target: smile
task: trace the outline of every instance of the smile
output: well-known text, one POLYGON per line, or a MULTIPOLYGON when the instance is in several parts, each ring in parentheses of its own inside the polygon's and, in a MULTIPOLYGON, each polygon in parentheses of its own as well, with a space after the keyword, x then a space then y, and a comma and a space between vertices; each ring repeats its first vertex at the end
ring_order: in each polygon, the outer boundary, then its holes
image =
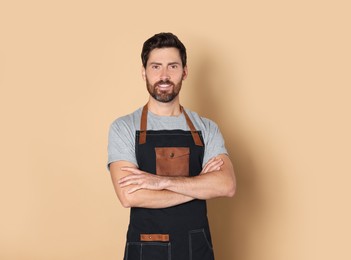
POLYGON ((161 89, 165 89, 173 86, 171 85, 173 84, 158 84, 157 86, 161 89))

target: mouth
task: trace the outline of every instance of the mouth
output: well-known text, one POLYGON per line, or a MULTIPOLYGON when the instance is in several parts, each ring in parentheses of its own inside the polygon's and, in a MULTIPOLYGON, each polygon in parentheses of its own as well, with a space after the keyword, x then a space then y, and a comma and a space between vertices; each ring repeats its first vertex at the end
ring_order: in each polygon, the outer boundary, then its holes
POLYGON ((173 86, 172 84, 159 84, 157 85, 159 89, 167 89, 173 86))
POLYGON ((172 87, 173 87, 173 84, 170 82, 160 82, 155 85, 161 90, 167 90, 172 87))

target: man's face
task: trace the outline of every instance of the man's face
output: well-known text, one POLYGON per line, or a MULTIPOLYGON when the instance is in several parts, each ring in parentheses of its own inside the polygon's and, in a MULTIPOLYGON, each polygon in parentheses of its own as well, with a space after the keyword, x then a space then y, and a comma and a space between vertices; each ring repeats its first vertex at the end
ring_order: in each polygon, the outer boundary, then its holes
POLYGON ((166 103, 171 101, 178 97, 182 84, 182 82, 187 76, 187 67, 183 67, 178 49, 174 48, 158 48, 151 51, 146 66, 142 71, 142 75, 146 83, 148 91, 151 96, 158 101, 166 103))

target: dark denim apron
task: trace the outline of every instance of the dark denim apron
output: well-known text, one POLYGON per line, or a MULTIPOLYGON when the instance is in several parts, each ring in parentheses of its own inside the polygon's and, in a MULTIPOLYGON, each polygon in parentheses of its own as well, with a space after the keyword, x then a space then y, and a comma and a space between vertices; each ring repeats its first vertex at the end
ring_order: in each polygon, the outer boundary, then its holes
MULTIPOLYGON (((131 208, 130 221, 127 235, 127 239, 124 260, 213 260, 214 258, 210 233, 207 216, 206 200, 195 200, 175 206, 161 209, 131 208)), ((185 176, 189 177, 198 175, 201 172, 204 153, 204 147, 201 132, 195 130, 194 126, 183 108, 182 110, 191 131, 175 130, 147 130, 147 105, 143 108, 140 131, 136 131, 136 145, 135 150, 139 169, 154 174, 170 176, 185 176)))

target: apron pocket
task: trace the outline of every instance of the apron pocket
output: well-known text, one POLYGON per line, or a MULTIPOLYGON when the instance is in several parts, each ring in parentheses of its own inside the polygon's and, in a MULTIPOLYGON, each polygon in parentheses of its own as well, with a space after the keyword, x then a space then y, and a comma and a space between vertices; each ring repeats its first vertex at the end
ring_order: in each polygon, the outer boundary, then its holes
POLYGON ((189 176, 189 165, 190 147, 155 147, 156 159, 156 174, 164 176, 189 176))
POLYGON ((199 229, 197 230, 193 230, 189 231, 189 244, 190 256, 190 260, 214 260, 214 257, 212 245, 209 239, 209 232, 206 232, 205 229, 199 229))
POLYGON ((171 244, 169 243, 155 242, 127 242, 126 249, 125 259, 123 260, 141 260, 139 259, 148 260, 171 260, 171 244))

